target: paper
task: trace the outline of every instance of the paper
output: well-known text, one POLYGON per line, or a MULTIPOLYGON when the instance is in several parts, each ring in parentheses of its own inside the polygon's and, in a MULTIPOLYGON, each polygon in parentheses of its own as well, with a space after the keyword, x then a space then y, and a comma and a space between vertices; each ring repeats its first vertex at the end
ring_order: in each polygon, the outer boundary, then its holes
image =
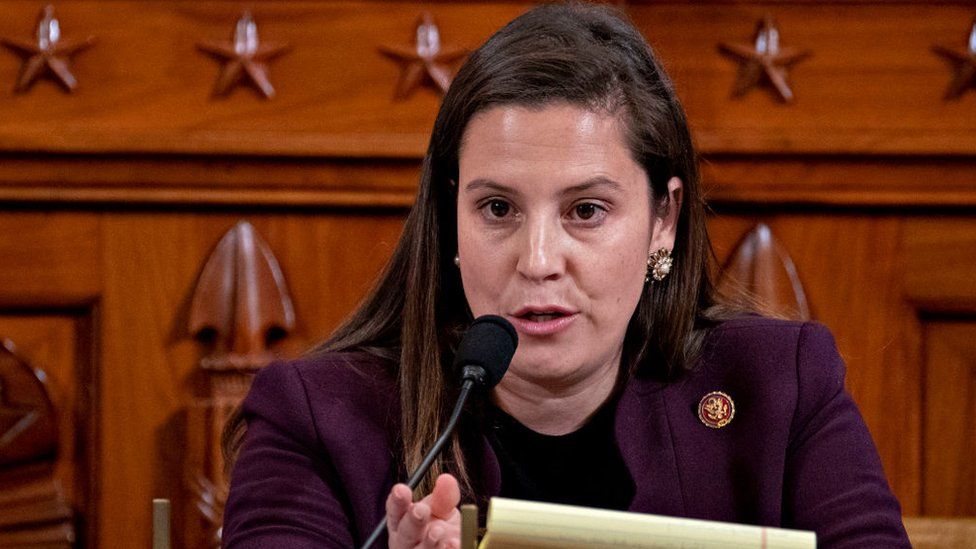
POLYGON ((503 498, 492 498, 489 507, 486 534, 478 548, 483 549, 606 548, 703 549, 816 549, 816 535, 812 532, 652 515, 525 501, 503 498))

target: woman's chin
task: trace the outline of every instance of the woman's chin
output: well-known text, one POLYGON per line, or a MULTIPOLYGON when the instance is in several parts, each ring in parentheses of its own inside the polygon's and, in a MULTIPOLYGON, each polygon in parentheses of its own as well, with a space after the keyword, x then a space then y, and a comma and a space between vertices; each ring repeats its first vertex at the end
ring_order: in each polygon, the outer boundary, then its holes
POLYGON ((525 382, 542 387, 557 388, 572 385, 580 376, 581 367, 569 364, 566 357, 559 359, 548 358, 544 360, 524 360, 517 364, 513 362, 508 372, 525 382))

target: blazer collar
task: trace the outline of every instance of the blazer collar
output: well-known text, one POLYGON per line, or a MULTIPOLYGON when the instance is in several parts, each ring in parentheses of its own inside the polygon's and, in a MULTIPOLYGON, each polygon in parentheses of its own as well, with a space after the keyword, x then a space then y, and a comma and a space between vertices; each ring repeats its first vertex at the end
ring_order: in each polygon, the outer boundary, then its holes
POLYGON ((670 515, 684 515, 685 511, 676 456, 673 443, 673 437, 668 398, 676 386, 633 376, 628 382, 618 402, 615 424, 615 435, 621 453, 635 485, 635 495, 628 510, 636 512, 670 515))

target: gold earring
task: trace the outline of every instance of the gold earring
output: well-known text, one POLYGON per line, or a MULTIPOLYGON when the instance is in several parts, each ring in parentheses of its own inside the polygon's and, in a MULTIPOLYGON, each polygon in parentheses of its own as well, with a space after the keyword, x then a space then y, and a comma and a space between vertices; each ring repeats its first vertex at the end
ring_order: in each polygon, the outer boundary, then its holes
POLYGON ((662 248, 649 255, 647 262, 647 273, 645 277, 645 283, 652 282, 661 282, 669 275, 673 262, 670 249, 662 248))
POLYGON ((460 260, 458 255, 456 254, 453 259, 453 261, 456 267, 460 267, 460 260))

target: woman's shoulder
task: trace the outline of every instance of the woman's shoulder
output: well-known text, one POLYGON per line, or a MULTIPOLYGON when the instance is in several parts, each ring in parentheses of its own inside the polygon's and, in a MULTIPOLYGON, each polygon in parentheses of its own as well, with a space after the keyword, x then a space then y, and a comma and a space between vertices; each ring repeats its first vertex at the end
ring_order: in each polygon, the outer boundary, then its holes
POLYGON ((344 425, 350 429, 367 424, 387 427, 398 412, 398 395, 390 361, 365 352, 314 352, 298 358, 273 362, 257 373, 243 405, 244 416, 257 415, 283 427, 308 421, 312 429, 321 437, 324 430, 322 425, 344 425))
POLYGON ((815 321, 787 320, 768 317, 755 314, 746 314, 723 321, 711 328, 705 338, 705 352, 703 356, 720 351, 723 356, 763 357, 771 354, 796 353, 799 347, 835 349, 833 336, 827 326, 815 321))
POLYGON ((386 392, 395 388, 392 361, 374 354, 362 351, 313 351, 297 358, 273 362, 263 369, 257 374, 256 381, 262 377, 275 378, 297 376, 308 390, 313 388, 326 394, 342 394, 377 391, 386 392))
POLYGON ((712 328, 706 336, 699 362, 698 374, 708 376, 744 376, 757 384, 803 384, 810 388, 817 386, 829 391, 842 385, 845 372, 833 336, 828 328, 819 322, 784 320, 754 315, 744 315, 727 320, 712 328))

